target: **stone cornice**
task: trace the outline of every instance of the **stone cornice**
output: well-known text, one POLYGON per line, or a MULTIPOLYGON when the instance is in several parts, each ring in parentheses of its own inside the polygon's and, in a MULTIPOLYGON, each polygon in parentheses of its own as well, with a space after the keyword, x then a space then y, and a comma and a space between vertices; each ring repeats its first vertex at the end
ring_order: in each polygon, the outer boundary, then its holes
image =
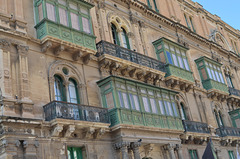
MULTIPOLYGON (((137 8, 143 11, 145 15, 145 16, 149 16, 162 22, 172 27, 180 30, 184 32, 188 35, 206 44, 207 45, 212 46, 221 51, 227 54, 231 55, 235 57, 236 55, 232 52, 225 49, 223 47, 216 43, 207 39, 196 33, 191 31, 190 29, 183 25, 168 18, 150 9, 149 9, 147 5, 139 1, 133 0, 120 0, 120 1, 125 3, 129 5, 137 8)), ((240 38, 240 35, 236 34, 239 36, 240 38)))

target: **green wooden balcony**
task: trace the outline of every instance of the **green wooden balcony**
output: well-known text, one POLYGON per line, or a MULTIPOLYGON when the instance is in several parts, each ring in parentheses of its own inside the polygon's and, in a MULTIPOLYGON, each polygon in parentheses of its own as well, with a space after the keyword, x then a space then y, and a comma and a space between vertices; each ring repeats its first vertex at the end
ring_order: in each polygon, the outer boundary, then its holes
POLYGON ((214 89, 224 92, 228 94, 228 89, 227 85, 213 80, 212 79, 208 79, 203 81, 202 82, 204 89, 209 90, 214 89))
POLYGON ((37 31, 37 38, 42 40, 43 39, 48 36, 54 37, 62 40, 76 44, 93 50, 96 50, 95 38, 97 38, 94 35, 85 33, 85 32, 80 31, 73 29, 69 27, 63 26, 65 25, 58 24, 47 19, 45 19, 43 20, 35 26, 35 27, 37 31))
POLYGON ((192 82, 194 82, 193 74, 192 72, 181 68, 170 64, 166 64, 166 67, 165 65, 167 72, 165 76, 165 77, 174 76, 178 77, 185 80, 192 82))
POLYGON ((171 116, 164 116, 156 114, 143 112, 135 111, 122 108, 114 108, 110 110, 109 109, 109 114, 111 123, 111 127, 120 124, 135 125, 140 126, 144 126, 160 128, 166 129, 183 130, 184 130, 182 123, 182 121, 180 118, 176 118, 171 116))

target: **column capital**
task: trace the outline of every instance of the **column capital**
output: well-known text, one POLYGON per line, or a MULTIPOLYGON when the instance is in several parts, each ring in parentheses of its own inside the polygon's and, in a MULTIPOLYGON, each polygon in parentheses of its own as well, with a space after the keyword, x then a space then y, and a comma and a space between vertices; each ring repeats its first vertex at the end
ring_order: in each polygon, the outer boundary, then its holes
POLYGON ((4 39, 0 39, 0 49, 1 49, 5 51, 9 50, 10 48, 11 43, 8 41, 4 39))
POLYGON ((181 150, 182 148, 182 144, 176 144, 176 150, 181 150))
POLYGON ((130 146, 130 142, 124 141, 120 141, 122 142, 118 142, 114 144, 115 149, 120 149, 124 147, 129 147, 130 146))
POLYGON ((171 143, 169 144, 168 144, 165 146, 166 150, 174 150, 175 147, 176 149, 176 145, 171 143))
POLYGON ((132 149, 139 148, 141 146, 141 142, 132 142, 131 141, 130 146, 132 149))
POLYGON ((17 45, 17 49, 19 54, 23 55, 27 55, 29 48, 28 46, 21 45, 17 45))

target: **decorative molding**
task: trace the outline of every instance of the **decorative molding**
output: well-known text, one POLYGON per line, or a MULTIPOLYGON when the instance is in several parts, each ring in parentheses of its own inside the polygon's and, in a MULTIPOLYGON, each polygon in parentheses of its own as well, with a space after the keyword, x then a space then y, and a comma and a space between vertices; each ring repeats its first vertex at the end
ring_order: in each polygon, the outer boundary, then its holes
POLYGON ((26 56, 28 52, 29 48, 28 46, 21 45, 17 45, 17 49, 19 54, 21 55, 25 55, 26 56))
POLYGON ((63 125, 59 124, 56 124, 54 128, 52 130, 51 136, 56 137, 58 137, 60 133, 61 133, 63 129, 63 125))
POLYGON ((4 50, 5 51, 9 51, 11 43, 8 41, 4 39, 0 39, 0 49, 4 50))
POLYGON ((65 131, 64 137, 71 137, 72 134, 75 130, 75 125, 68 125, 67 128, 66 133, 65 131))

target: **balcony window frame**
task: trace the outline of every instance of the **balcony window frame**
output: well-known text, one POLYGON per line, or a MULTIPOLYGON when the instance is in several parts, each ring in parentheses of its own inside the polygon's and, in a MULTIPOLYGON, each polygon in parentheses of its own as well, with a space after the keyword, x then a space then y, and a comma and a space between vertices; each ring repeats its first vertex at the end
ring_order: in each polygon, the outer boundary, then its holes
POLYGON ((199 159, 198 154, 196 149, 190 149, 188 150, 190 158, 191 159, 198 159, 198 157, 199 159))
POLYGON ((103 103, 104 107, 108 108, 106 100, 106 94, 110 92, 113 92, 114 96, 113 95, 115 103, 114 101, 115 107, 113 108, 118 108, 126 109, 131 111, 135 111, 148 113, 173 117, 178 118, 180 117, 177 107, 177 104, 174 98, 175 93, 170 92, 169 90, 165 90, 158 88, 154 88, 154 87, 138 83, 135 83, 129 80, 123 79, 121 79, 114 77, 114 80, 107 80, 106 83, 99 85, 101 91, 103 103), (128 98, 129 108, 124 107, 124 108, 121 107, 121 96, 120 99, 118 94, 119 90, 123 91, 127 94, 128 98), (132 106, 132 104, 130 94, 138 95, 137 96, 137 97, 139 105, 139 110, 138 110, 132 106), (105 88, 108 84, 112 84, 110 88, 106 89, 105 88), (135 88, 133 92, 130 88, 129 87, 135 88), (145 109, 144 105, 144 101, 145 102, 147 107, 145 109), (162 103, 162 106, 160 106, 159 101, 163 102, 162 103), (155 102, 155 106, 152 105, 152 102, 155 102), (154 109, 157 111, 152 111, 154 106, 154 109), (173 113, 168 113, 171 111, 173 113), (161 111, 164 110, 164 112, 161 111))
POLYGON ((80 159, 84 159, 83 156, 83 147, 76 147, 68 146, 67 149, 67 155, 68 155, 67 159, 77 159, 75 158, 80 159), (75 151, 77 156, 75 156, 74 151, 75 151))
POLYGON ((228 151, 229 157, 229 159, 236 159, 235 154, 234 156, 234 151, 230 150, 228 151))
POLYGON ((66 98, 66 91, 65 86, 64 86, 62 77, 58 75, 54 75, 54 84, 55 100, 58 101, 64 101, 68 100, 66 98), (60 88, 57 88, 58 87, 60 88))
POLYGON ((35 5, 36 24, 38 25, 42 21, 46 19, 58 25, 61 25, 67 28, 73 29, 84 33, 87 34, 93 35, 93 31, 90 13, 90 7, 86 4, 84 4, 88 2, 77 2, 73 0, 70 0, 66 1, 66 6, 63 5, 57 1, 51 0, 41 0, 39 1, 35 0, 35 5), (46 4, 48 3, 54 5, 55 19, 55 21, 48 19, 47 7, 46 4), (66 12, 67 18, 67 26, 60 23, 59 7, 60 8, 65 9, 67 13, 66 12), (77 14, 79 21, 79 30, 75 28, 72 28, 71 16, 70 15, 71 11, 72 12, 75 14, 77 14), (88 22, 89 30, 89 32, 84 31, 83 26, 82 17, 87 18, 88 22), (43 13, 43 18, 44 19, 40 20, 39 17, 38 6, 40 5, 42 5, 43 13), (76 4, 77 11, 73 9, 70 7, 69 6, 70 2, 72 4, 76 4), (81 6, 83 9, 83 7, 87 9, 87 13, 86 14, 82 12, 81 11, 81 6))

